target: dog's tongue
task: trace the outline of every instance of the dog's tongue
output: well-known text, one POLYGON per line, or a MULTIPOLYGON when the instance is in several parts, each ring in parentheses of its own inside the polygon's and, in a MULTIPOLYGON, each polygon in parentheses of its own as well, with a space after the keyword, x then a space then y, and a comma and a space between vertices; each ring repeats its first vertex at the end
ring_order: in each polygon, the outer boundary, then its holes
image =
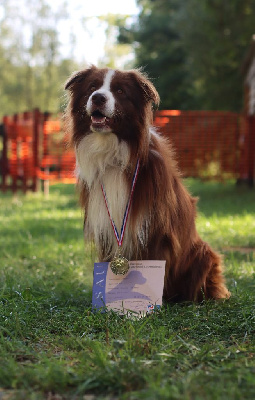
POLYGON ((91 116, 91 120, 93 124, 104 124, 106 121, 106 117, 104 116, 91 116))

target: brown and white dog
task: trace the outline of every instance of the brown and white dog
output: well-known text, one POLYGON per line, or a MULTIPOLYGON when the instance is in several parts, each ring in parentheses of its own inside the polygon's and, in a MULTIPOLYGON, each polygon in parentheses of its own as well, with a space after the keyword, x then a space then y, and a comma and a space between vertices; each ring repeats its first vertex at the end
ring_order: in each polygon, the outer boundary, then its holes
POLYGON ((168 301, 200 301, 204 299, 228 298, 230 294, 224 284, 220 256, 213 251, 208 244, 202 241, 195 228, 196 200, 192 198, 182 183, 171 145, 167 139, 159 135, 152 125, 153 118, 152 103, 159 104, 159 96, 153 84, 138 70, 123 71, 107 69, 100 69, 92 66, 73 75, 65 85, 70 92, 70 98, 66 113, 67 128, 76 153, 81 203, 85 212, 84 227, 86 235, 95 241, 101 261, 110 261, 116 253, 118 246, 107 211, 101 188, 103 182, 107 198, 110 213, 119 232, 120 231, 131 188, 135 168, 139 159, 140 167, 133 196, 122 247, 123 255, 130 260, 166 260, 166 269, 163 298, 168 301))

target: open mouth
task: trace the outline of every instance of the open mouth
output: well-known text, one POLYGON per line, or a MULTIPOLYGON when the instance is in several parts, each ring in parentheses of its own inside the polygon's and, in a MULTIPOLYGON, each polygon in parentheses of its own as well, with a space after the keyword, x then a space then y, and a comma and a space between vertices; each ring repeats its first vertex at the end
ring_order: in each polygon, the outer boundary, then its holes
POLYGON ((106 117, 101 111, 97 110, 94 110, 91 115, 91 119, 92 125, 98 126, 98 127, 107 125, 107 122, 109 122, 109 118, 106 117))
POLYGON ((112 127, 113 119, 108 116, 104 114, 101 110, 97 109, 94 109, 90 115, 91 121, 91 125, 90 127, 93 132, 107 133, 112 132, 112 127))

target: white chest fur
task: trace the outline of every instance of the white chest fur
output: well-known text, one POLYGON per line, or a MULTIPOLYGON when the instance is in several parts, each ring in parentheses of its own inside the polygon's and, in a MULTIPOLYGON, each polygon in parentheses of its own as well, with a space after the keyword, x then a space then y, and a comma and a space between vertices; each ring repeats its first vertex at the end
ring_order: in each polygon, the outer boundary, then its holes
MULTIPOLYGON (((89 188, 89 197, 88 208, 86 218, 85 233, 93 238, 99 247, 102 241, 110 256, 113 256, 117 250, 118 246, 109 217, 102 192, 101 185, 103 183, 105 190, 110 213, 119 233, 120 233, 124 215, 131 188, 127 187, 124 171, 128 164, 130 155, 128 145, 124 142, 119 142, 117 136, 113 134, 104 135, 99 133, 92 133, 84 138, 79 144, 76 149, 77 167, 77 172, 89 188)), ((127 256, 132 253, 132 242, 127 223, 123 244, 123 250, 127 256)))

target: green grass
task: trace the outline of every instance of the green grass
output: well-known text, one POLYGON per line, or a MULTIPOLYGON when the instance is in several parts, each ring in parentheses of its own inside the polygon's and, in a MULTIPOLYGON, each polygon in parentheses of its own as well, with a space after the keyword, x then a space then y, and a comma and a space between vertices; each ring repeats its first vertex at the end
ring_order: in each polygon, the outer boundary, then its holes
POLYGON ((0 194, 0 399, 57 399, 179 399, 183 400, 254 399, 255 393, 255 191, 247 188, 239 188, 230 182, 226 184, 206 183, 190 180, 186 181, 192 193, 200 197, 197 224, 201 236, 224 254, 227 284, 232 294, 230 300, 217 302, 209 301, 199 305, 193 304, 169 305, 156 314, 141 320, 130 320, 110 312, 104 315, 91 313, 92 275, 95 252, 92 246, 83 244, 82 219, 73 186, 61 185, 51 186, 49 198, 44 198, 42 194, 19 195, 13 198, 10 194, 0 194))

